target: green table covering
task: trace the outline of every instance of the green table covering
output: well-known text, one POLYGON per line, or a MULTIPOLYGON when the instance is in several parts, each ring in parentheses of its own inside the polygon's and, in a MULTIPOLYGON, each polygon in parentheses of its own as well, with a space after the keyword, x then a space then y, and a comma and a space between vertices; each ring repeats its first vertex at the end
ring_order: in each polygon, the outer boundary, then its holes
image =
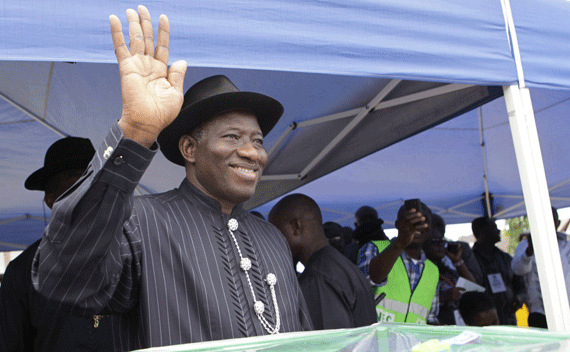
POLYGON ((370 326, 351 329, 342 329, 278 334, 278 335, 215 341, 146 349, 141 351, 150 352, 231 351, 297 351, 388 351, 392 352, 409 351, 431 352, 442 351, 498 351, 513 352, 570 351, 570 332, 558 333, 540 329, 522 328, 502 326, 486 327, 434 326, 410 324, 375 324, 370 326), (481 335, 473 342, 461 345, 446 345, 445 340, 456 337, 466 331, 481 335))

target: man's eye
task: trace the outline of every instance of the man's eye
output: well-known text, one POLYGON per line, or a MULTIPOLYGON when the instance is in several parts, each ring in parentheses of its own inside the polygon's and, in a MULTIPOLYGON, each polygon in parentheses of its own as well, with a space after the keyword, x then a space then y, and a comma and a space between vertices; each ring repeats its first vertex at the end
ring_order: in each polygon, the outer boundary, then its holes
POLYGON ((235 134, 230 134, 226 135, 223 137, 235 140, 238 140, 239 138, 239 136, 235 134))
POLYGON ((261 146, 263 145, 263 139, 256 139, 253 141, 256 145, 257 144, 261 146))

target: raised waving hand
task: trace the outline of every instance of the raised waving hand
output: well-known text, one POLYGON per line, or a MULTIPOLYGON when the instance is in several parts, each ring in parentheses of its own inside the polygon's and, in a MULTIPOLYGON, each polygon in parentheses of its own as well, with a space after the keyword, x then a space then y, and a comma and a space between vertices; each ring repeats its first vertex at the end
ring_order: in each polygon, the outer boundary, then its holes
POLYGON ((122 129, 126 138, 130 138, 147 147, 151 146, 160 132, 176 118, 181 108, 183 101, 183 82, 187 67, 187 63, 183 60, 174 62, 168 70, 169 46, 169 21, 165 15, 161 15, 159 19, 158 34, 155 48, 150 15, 146 7, 140 5, 137 12, 132 9, 127 9, 127 16, 129 27, 129 48, 125 42, 121 22, 117 16, 111 15, 109 19, 115 51, 119 66, 123 104, 123 110, 119 125, 122 129))

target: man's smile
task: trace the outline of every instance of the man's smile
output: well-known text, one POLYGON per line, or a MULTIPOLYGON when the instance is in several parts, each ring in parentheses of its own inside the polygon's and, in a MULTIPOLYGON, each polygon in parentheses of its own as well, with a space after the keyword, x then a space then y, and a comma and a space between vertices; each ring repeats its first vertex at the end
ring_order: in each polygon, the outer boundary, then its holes
POLYGON ((242 177, 251 180, 256 180, 260 169, 259 166, 254 165, 234 164, 229 166, 234 170, 242 177))

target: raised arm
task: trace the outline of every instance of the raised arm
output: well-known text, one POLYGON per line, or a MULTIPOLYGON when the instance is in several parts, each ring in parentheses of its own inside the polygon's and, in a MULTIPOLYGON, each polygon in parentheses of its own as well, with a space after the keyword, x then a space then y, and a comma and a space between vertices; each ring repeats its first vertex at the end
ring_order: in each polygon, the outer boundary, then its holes
POLYGON ((127 9, 127 17, 129 25, 130 49, 126 45, 120 20, 114 15, 109 16, 114 47, 119 66, 123 104, 123 110, 119 124, 126 138, 132 139, 148 148, 154 143, 159 133, 175 119, 181 108, 183 101, 183 83, 187 65, 185 61, 177 61, 168 70, 169 48, 169 34, 170 30, 168 18, 164 15, 160 15, 157 39, 155 48, 150 14, 142 4, 138 9, 139 13, 132 9, 127 9))
POLYGON ((518 245, 516 249, 511 263, 511 267, 515 275, 523 276, 531 272, 532 266, 533 253, 532 248, 532 243, 529 237, 522 240, 518 245))
POLYGON ((404 213, 401 219, 398 219, 397 225, 398 231, 398 235, 396 239, 390 243, 390 245, 370 261, 369 274, 370 272, 370 280, 378 284, 384 280, 392 269, 395 263, 406 247, 410 245, 414 240, 414 235, 422 231, 428 227, 422 214, 414 209, 410 209, 408 212, 404 213))
POLYGON ((179 111, 183 100, 182 86, 186 65, 183 61, 177 62, 167 71, 169 26, 167 17, 161 15, 156 51, 153 44, 152 29, 148 12, 142 5, 138 13, 130 8, 127 12, 130 36, 130 52, 125 43, 120 22, 116 16, 110 16, 112 35, 120 70, 123 101, 123 111, 120 121, 114 125, 95 155, 84 176, 59 200, 54 204, 52 215, 32 264, 32 279, 35 289, 43 296, 80 310, 84 314, 97 314, 101 312, 125 312, 137 303, 140 272, 141 241, 136 232, 136 216, 131 217, 133 210, 133 192, 158 149, 152 146, 159 132, 174 119, 179 111))
POLYGON ((476 282, 475 278, 469 270, 466 264, 462 258, 463 250, 463 246, 459 245, 457 252, 453 253, 446 249, 446 254, 451 260, 453 264, 457 270, 460 276, 464 278, 473 282, 476 282))

